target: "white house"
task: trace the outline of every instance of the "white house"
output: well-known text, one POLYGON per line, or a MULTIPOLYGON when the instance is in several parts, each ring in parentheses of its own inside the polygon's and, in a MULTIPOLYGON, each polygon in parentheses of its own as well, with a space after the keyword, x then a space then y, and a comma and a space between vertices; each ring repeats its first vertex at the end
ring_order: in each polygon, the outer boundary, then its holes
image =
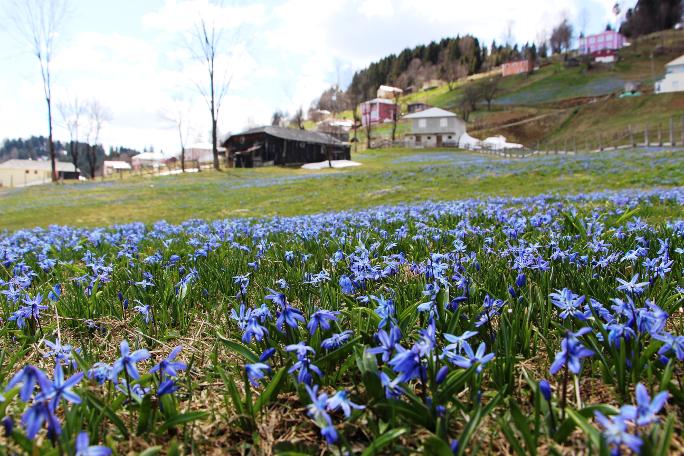
POLYGON ((430 108, 423 111, 417 112, 404 116, 404 119, 411 120, 412 124, 411 133, 407 134, 405 139, 408 146, 417 148, 426 147, 457 146, 462 135, 466 133, 466 123, 455 114, 440 108, 430 108))
MULTIPOLYGON (((52 166, 49 160, 11 159, 0 164, 0 187, 20 187, 47 183, 51 182, 52 174, 52 166)), ((55 165, 59 180, 78 180, 80 176, 80 170, 74 168, 72 163, 56 161, 55 165)))
POLYGON ((396 96, 402 96, 403 90, 395 87, 384 85, 380 85, 377 91, 377 98, 392 99, 396 96))
POLYGON ((103 176, 108 176, 113 174, 116 172, 121 173, 124 171, 131 171, 132 169, 131 164, 125 161, 115 160, 105 160, 103 163, 103 176))
POLYGON ((156 169, 166 164, 166 163, 169 158, 160 152, 143 152, 143 153, 136 155, 131 158, 131 162, 134 169, 137 170, 141 168, 151 167, 156 169))
MULTIPOLYGON (((185 158, 186 162, 195 161, 201 164, 213 162, 213 147, 211 143, 203 143, 199 142, 186 147, 185 148, 185 158)), ((225 156, 226 149, 219 145, 217 148, 220 157, 225 156)), ((180 158, 180 152, 177 156, 180 158)))
POLYGON ((666 64, 666 73, 664 78, 655 82, 655 93, 663 93, 684 91, 684 54, 676 59, 666 64))

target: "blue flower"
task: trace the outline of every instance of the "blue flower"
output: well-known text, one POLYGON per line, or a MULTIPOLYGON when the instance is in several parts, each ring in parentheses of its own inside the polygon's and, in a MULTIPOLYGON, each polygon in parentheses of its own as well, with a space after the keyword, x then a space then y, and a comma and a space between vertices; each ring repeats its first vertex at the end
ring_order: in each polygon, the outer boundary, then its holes
POLYGON ((61 426, 58 419, 47 402, 42 401, 38 401, 28 408, 22 416, 22 425, 26 431, 26 435, 29 440, 33 440, 46 422, 50 439, 54 441, 61 433, 61 426))
POLYGON ((684 360, 684 336, 674 336, 670 333, 663 333, 652 337, 665 343, 659 348, 658 355, 664 356, 672 351, 680 362, 681 361, 684 360))
POLYGON ((643 443, 643 441, 638 437, 631 434, 627 431, 627 425, 623 416, 619 415, 614 416, 612 420, 608 418, 600 412, 596 411, 594 416, 604 429, 602 435, 608 445, 614 446, 619 451, 620 445, 625 445, 638 454, 643 443))
POLYGON ((587 357, 593 356, 594 352, 585 347, 578 338, 586 333, 591 332, 591 328, 585 327, 574 333, 568 331, 565 338, 561 341, 561 351, 556 354, 554 361, 550 368, 550 374, 555 375, 564 365, 574 374, 578 374, 581 369, 581 359, 587 357))
POLYGON ((630 296, 639 295, 643 293, 645 287, 646 287, 650 284, 647 282, 638 282, 639 274, 635 274, 630 281, 626 281, 617 277, 617 281, 621 284, 617 288, 617 290, 623 291, 630 296))
POLYGON ((132 379, 136 380, 140 378, 136 365, 136 363, 140 362, 149 358, 150 356, 149 352, 145 349, 139 349, 132 353, 130 353, 129 343, 124 339, 120 345, 120 351, 121 357, 114 363, 112 371, 112 377, 115 382, 118 378, 119 372, 124 371, 132 379))
POLYGON ((162 374, 171 377, 177 377, 180 370, 185 370, 187 367, 185 363, 174 360, 182 350, 182 346, 176 346, 170 353, 167 357, 159 363, 152 367, 149 372, 154 373, 158 371, 162 374))
POLYGON ((249 380, 253 387, 259 387, 259 380, 265 377, 264 371, 269 371, 271 370, 270 366, 264 363, 258 362, 260 363, 246 364, 245 369, 249 380))
POLYGON ((72 388, 82 380, 84 373, 78 372, 65 381, 61 364, 57 363, 54 372, 54 378, 53 382, 41 386, 42 392, 36 396, 36 401, 50 401, 50 405, 53 411, 56 409, 61 399, 65 399, 69 402, 77 404, 81 404, 81 399, 77 394, 73 392, 72 388))
POLYGON ((562 290, 556 290, 556 292, 550 294, 551 299, 553 304, 562 310, 560 316, 563 320, 570 316, 574 316, 580 320, 585 321, 591 316, 590 312, 583 313, 580 309, 585 299, 585 296, 580 296, 572 292, 571 290, 565 288, 562 290))
POLYGON ((480 343, 476 351, 474 353, 468 341, 463 341, 463 351, 465 356, 457 354, 450 354, 446 357, 455 365, 467 369, 476 365, 478 366, 476 370, 478 373, 481 372, 484 366, 495 357, 494 353, 485 354, 486 346, 484 342, 480 343))
POLYGON ((546 401, 550 401, 552 396, 552 391, 551 386, 547 380, 543 379, 539 381, 538 386, 540 391, 542 395, 546 401))
POLYGON ((76 438, 75 447, 75 456, 108 456, 113 452, 110 448, 103 446, 96 445, 92 447, 89 443, 89 436, 87 432, 80 432, 76 438))
POLYGON ((272 347, 271 348, 267 348, 261 355, 259 358, 259 362, 264 362, 271 358, 276 351, 276 349, 272 347))
POLYGON ((338 282, 343 293, 346 294, 351 295, 355 293, 355 288, 353 282, 347 275, 344 275, 340 277, 339 282, 338 282))
POLYGON ((255 317, 251 317, 245 329, 242 339, 242 341, 246 343, 250 343, 253 337, 258 341, 262 341, 264 337, 268 334, 268 330, 264 326, 260 325, 258 319, 255 317))
POLYGON ((321 347, 328 351, 339 348, 341 346, 350 339, 353 334, 353 330, 346 330, 340 333, 334 334, 321 342, 321 347))
POLYGON ((136 310, 143 318, 146 324, 149 324, 152 318, 150 305, 145 305, 139 304, 141 305, 134 306, 134 310, 136 310))
POLYGON ((159 385, 157 389, 156 395, 159 397, 164 396, 162 395, 172 394, 177 391, 179 387, 172 378, 167 378, 166 380, 162 381, 159 385))
POLYGON ((419 377, 422 367, 419 351, 415 346, 411 349, 407 350, 399 344, 395 345, 396 354, 388 363, 399 376, 398 377, 400 382, 406 382, 419 377))
POLYGON ((324 393, 318 393, 318 386, 309 387, 307 384, 306 389, 312 402, 307 407, 307 413, 321 430, 321 434, 326 440, 327 444, 332 444, 336 442, 338 438, 337 433, 333 425, 332 420, 327 412, 328 395, 324 393))
POLYGON ((48 378, 44 372, 35 366, 27 365, 23 369, 16 373, 8 383, 6 389, 8 391, 17 385, 22 383, 22 387, 20 391, 20 399, 24 402, 28 402, 33 392, 36 385, 39 384, 41 388, 49 388, 50 382, 48 378))
POLYGON ((320 326, 321 331, 325 331, 329 329, 332 321, 337 321, 337 316, 340 312, 336 311, 332 311, 321 309, 317 309, 311 316, 307 326, 311 335, 313 335, 320 326))
POLYGON ((375 355, 382 354, 382 362, 388 362, 395 348, 395 345, 401 340, 402 336, 401 331, 398 326, 392 325, 388 334, 385 330, 379 330, 375 336, 381 346, 371 348, 367 350, 370 353, 375 355))
POLYGON ((292 328, 298 328, 298 321, 306 321, 301 311, 285 303, 285 304, 280 312, 276 321, 276 326, 279 331, 284 332, 283 328, 285 323, 292 328))
POLYGON ((621 415, 639 426, 645 426, 658 421, 657 413, 663 408, 667 401, 668 397, 668 391, 661 392, 654 397, 652 401, 645 386, 641 383, 638 383, 635 390, 636 400, 636 405, 626 405, 621 407, 621 415))
POLYGON ((365 406, 359 405, 354 403, 349 399, 349 395, 347 391, 338 391, 327 400, 327 409, 332 411, 340 409, 343 411, 345 418, 349 418, 351 414, 351 409, 356 409, 360 410, 365 408, 365 406))

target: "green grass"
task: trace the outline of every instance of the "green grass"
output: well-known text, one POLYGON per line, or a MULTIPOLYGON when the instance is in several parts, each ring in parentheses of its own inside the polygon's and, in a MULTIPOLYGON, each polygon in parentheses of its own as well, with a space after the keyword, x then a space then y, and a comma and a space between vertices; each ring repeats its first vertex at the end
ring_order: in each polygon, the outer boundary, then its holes
POLYGON ((393 149, 361 152, 351 157, 364 165, 354 168, 314 171, 286 168, 237 169, 160 177, 133 177, 119 181, 49 185, 0 191, 0 228, 13 230, 28 227, 61 224, 91 227, 136 221, 149 223, 162 219, 177 223, 190 218, 216 219, 227 217, 293 215, 429 200, 451 200, 479 196, 524 196, 548 192, 569 193, 618 188, 684 185, 684 157, 678 152, 611 151, 600 154, 573 156, 550 156, 512 160, 458 151, 393 149))

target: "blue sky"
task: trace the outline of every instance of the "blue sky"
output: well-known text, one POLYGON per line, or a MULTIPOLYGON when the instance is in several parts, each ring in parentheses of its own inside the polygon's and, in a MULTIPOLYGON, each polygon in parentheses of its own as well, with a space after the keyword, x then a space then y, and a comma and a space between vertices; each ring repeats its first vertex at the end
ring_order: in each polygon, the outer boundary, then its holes
MULTIPOLYGON (((218 127, 225 133, 268 122, 274 109, 292 111, 309 105, 320 92, 338 80, 346 86, 354 71, 387 54, 444 37, 472 33, 489 44, 493 38, 501 42, 510 23, 516 42, 536 41, 541 31, 549 31, 565 14, 574 24, 578 34, 583 23, 588 33, 602 30, 607 22, 614 21, 611 11, 615 0, 478 0, 273 0, 224 2, 220 8, 206 0, 71 0, 71 11, 61 30, 53 69, 55 102, 96 99, 112 113, 100 139, 106 145, 122 145, 140 148, 151 145, 170 153, 178 150, 175 130, 166 117, 180 108, 191 123, 190 142, 208 140, 209 114, 194 84, 203 82, 203 67, 192 59, 185 44, 194 23, 203 14, 225 27, 221 58, 222 72, 232 81, 223 105, 218 127)), ((46 133, 46 115, 37 60, 9 26, 0 35, 0 139, 46 133)), ((57 112, 56 138, 69 139, 57 112)), ((0 14, 6 16, 11 0, 0 0, 0 14)), ((637 0, 621 1, 623 11, 637 0)))

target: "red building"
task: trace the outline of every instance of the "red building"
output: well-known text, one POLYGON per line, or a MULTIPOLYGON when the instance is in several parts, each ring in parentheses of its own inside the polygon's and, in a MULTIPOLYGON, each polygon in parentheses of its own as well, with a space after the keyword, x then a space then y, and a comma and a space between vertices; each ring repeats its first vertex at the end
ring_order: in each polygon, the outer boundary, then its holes
POLYGON ((365 126, 369 124, 375 124, 387 122, 391 122, 394 118, 397 108, 393 100, 377 98, 360 104, 362 125, 365 126))
POLYGON ((532 65, 531 61, 526 59, 518 61, 505 63, 502 66, 502 74, 504 77, 518 74, 527 73, 532 69, 532 65))

